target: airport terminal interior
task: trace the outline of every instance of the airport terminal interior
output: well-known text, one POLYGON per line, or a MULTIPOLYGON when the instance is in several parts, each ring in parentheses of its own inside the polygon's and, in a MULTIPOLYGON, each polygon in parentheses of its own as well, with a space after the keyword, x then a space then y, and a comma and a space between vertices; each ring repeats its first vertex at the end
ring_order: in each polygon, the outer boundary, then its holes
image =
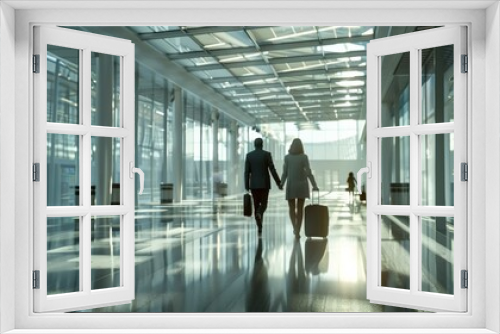
MULTIPOLYGON (((66 27, 131 40, 135 45, 135 164, 145 172, 144 194, 135 196, 135 298, 131 303, 85 310, 91 312, 414 312, 419 311, 371 303, 366 296, 366 191, 364 177, 358 180, 361 191, 347 192, 347 176, 366 166, 366 50, 371 40, 435 28, 431 27, 315 26, 166 26, 100 27, 66 27), (299 239, 294 236, 284 192, 273 183, 263 221, 262 235, 258 235, 254 217, 243 216, 244 172, 245 155, 254 149, 254 139, 263 138, 265 150, 271 152, 279 176, 282 172, 283 160, 293 139, 301 138, 320 192, 306 200, 306 206, 316 201, 329 208, 329 233, 327 238, 306 238, 303 225, 299 239)), ((79 124, 79 51, 57 46, 47 47, 47 122, 79 124)), ((79 290, 79 218, 53 217, 47 220, 47 245, 48 295, 79 290)), ((47 206, 72 206, 80 204, 79 137, 72 134, 47 134, 47 206)), ((428 123, 453 122, 453 50, 446 46, 429 49, 422 54, 423 117, 428 123)), ((453 295, 453 218, 423 217, 423 289, 453 295)), ((444 176, 453 168, 453 133, 428 136, 421 148, 427 157, 423 169, 422 200, 429 205, 453 205, 453 178, 444 176)), ((120 217, 97 216, 92 219, 92 289, 103 289, 120 285, 120 217)), ((92 125, 109 126, 120 123, 120 58, 102 53, 92 53, 92 125)), ((381 256, 381 283, 387 287, 409 289, 409 225, 408 216, 383 216, 381 256)), ((92 205, 119 205, 121 193, 120 138, 92 137, 92 205)), ((409 123, 409 55, 399 54, 384 58, 382 87, 383 105, 381 122, 388 127, 409 123)), ((409 137, 390 137, 381 139, 382 168, 381 204, 409 204, 409 137)))

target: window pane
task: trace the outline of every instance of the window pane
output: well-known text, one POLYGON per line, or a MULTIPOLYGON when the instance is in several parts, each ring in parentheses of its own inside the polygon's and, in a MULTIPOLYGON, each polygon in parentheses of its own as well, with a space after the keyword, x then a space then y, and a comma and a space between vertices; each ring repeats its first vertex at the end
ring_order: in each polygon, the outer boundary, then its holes
POLYGON ((454 294, 454 279, 453 275, 454 259, 453 255, 454 237, 454 221, 453 217, 421 217, 421 238, 422 242, 421 246, 422 260, 422 291, 449 294, 454 294))
POLYGON ((380 98, 381 104, 380 108, 381 112, 381 127, 398 126, 410 125, 409 104, 410 100, 409 86, 410 52, 403 53, 383 56, 380 58, 381 64, 381 96, 380 98))
POLYGON ((47 122, 79 124, 79 64, 80 50, 51 45, 47 45, 47 122))
POLYGON ((453 167, 454 157, 454 152, 453 133, 449 134, 426 135, 421 137, 422 191, 422 205, 454 206, 454 171, 453 167))
POLYGON ((92 226, 91 258, 91 289, 101 289, 121 286, 120 285, 120 220, 120 216, 109 216, 104 217, 93 217, 91 222, 92 226))
POLYGON ((92 125, 103 126, 109 126, 120 127, 120 100, 121 96, 120 91, 120 57, 100 53, 92 52, 92 103, 92 125))
POLYGON ((404 289, 409 289, 410 285, 410 222, 408 216, 381 216, 381 286, 404 289))
POLYGON ((91 173, 92 181, 92 187, 95 187, 95 205, 120 205, 121 198, 120 193, 120 144, 121 142, 119 138, 103 137, 92 137, 91 143, 92 149, 92 169, 91 173))
POLYGON ((381 138, 381 157, 380 161, 381 179, 381 205, 410 205, 410 200, 409 196, 410 186, 410 136, 402 137, 381 138))
POLYGON ((75 292, 80 291, 80 239, 79 235, 80 227, 80 217, 58 217, 56 218, 47 218, 47 295, 75 292))
POLYGON ((79 136, 74 135, 54 134, 47 134, 47 206, 67 206, 80 205, 79 194, 79 136))
POLYGON ((422 124, 434 123, 453 122, 454 116, 454 86, 453 57, 454 49, 453 45, 449 45, 428 49, 421 50, 422 58, 422 75, 421 90, 422 99, 421 103, 422 107, 422 124))

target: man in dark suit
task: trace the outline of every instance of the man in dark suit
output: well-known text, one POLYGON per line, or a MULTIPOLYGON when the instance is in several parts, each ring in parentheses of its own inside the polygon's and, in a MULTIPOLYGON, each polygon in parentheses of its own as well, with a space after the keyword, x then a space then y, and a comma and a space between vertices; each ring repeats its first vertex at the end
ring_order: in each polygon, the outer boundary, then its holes
POLYGON ((262 138, 257 138, 254 142, 255 150, 249 152, 246 156, 244 177, 245 187, 247 191, 251 190, 254 206, 254 213, 259 235, 262 233, 262 226, 263 214, 267 208, 269 191, 271 187, 270 172, 279 188, 281 182, 274 165, 272 157, 270 152, 263 150, 263 142, 262 138))

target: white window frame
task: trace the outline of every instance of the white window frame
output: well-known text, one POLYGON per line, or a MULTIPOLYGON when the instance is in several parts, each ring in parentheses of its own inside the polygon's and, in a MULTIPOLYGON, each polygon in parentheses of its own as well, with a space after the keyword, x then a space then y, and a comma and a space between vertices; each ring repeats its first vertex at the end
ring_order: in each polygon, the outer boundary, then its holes
POLYGON ((371 168, 371 178, 367 178, 367 296, 372 303, 391 305, 434 311, 445 310, 463 312, 466 308, 467 290, 461 288, 461 270, 467 270, 467 254, 463 246, 467 244, 466 232, 467 222, 467 196, 467 182, 461 181, 460 168, 462 162, 467 164, 466 99, 466 87, 467 73, 461 73, 461 55, 466 55, 466 28, 458 25, 390 37, 372 41, 368 46, 367 57, 368 86, 367 93, 367 163, 371 168), (422 62, 421 50, 447 45, 454 45, 454 118, 454 122, 426 124, 422 121, 421 90, 422 62), (454 217, 454 248, 452 252, 454 294, 446 294, 425 292, 421 290, 422 260, 422 228, 420 220, 424 216, 454 217), (452 161, 454 171, 454 206, 434 206, 422 205, 421 136, 431 134, 449 134, 454 133, 454 161, 452 161), (409 217, 409 289, 400 289, 381 286, 381 218, 385 215, 400 215, 409 217), (409 63, 410 111, 409 124, 388 127, 382 126, 381 93, 381 78, 382 56, 409 53, 409 63), (396 138, 405 136, 409 141, 410 190, 408 205, 389 205, 381 202, 381 138, 396 138))
MULTIPOLYGON (((317 2, 275 2, 275 8, 266 8, 265 2, 252 4, 233 5, 233 9, 208 9, 199 4, 192 6, 187 2, 169 8, 139 11, 115 8, 104 0, 98 6, 112 6, 115 10, 89 9, 42 10, 36 9, 17 12, 14 24, 9 4, 16 6, 16 1, 2 3, 1 55, 4 62, 0 63, 2 70, 15 66, 15 75, 7 78, 0 77, 2 113, 0 123, 2 130, 9 126, 15 127, 15 147, 10 144, 1 132, 1 162, 14 157, 16 162, 6 161, 7 165, 1 165, 0 181, 6 180, 9 172, 15 171, 15 210, 9 210, 8 193, 2 185, 0 208, 2 217, 15 217, 15 229, 2 219, 2 231, 8 231, 9 235, 1 234, 1 319, 9 319, 1 325, 3 330, 16 329, 15 333, 37 332, 44 328, 66 328, 60 332, 69 333, 71 328, 94 328, 94 333, 102 333, 115 328, 137 328, 138 324, 152 328, 165 328, 164 333, 182 332, 174 328, 191 328, 193 332, 231 333, 243 328, 269 328, 268 333, 279 333, 285 325, 289 332, 336 333, 336 329, 357 327, 360 332, 388 332, 388 327, 399 333, 410 332, 410 327, 419 328, 422 333, 462 328, 468 333, 491 333, 500 329, 498 318, 499 304, 499 263, 490 260, 487 271, 484 260, 486 251, 498 254, 499 228, 486 221, 485 202, 491 204, 487 217, 498 223, 500 215, 498 207, 500 179, 497 167, 500 157, 495 139, 498 133, 498 93, 500 86, 498 67, 500 15, 496 0, 474 5, 473 1, 461 2, 462 9, 453 9, 453 2, 443 3, 436 0, 430 9, 417 4, 413 10, 390 9, 391 4, 384 2, 373 4, 371 9, 363 9, 366 4, 347 1, 328 6, 317 2), (468 98, 469 103, 470 163, 471 200, 468 216, 475 230, 469 229, 472 241, 468 245, 470 279, 468 292, 469 310, 466 314, 272 314, 268 315, 222 314, 148 314, 59 314, 39 315, 33 313, 31 282, 32 255, 32 213, 25 208, 32 206, 32 186, 29 180, 32 153, 30 145, 32 129, 31 106, 26 96, 31 96, 29 68, 31 51, 31 32, 33 24, 88 25, 159 25, 197 25, 262 24, 287 25, 312 24, 319 25, 430 25, 465 24, 470 28, 469 53, 471 57, 468 98), (485 170, 493 173, 485 189, 485 170), (9 96, 14 90, 8 85, 15 79, 15 96, 9 96), (13 52, 12 31, 15 31, 15 58, 13 52), (6 107, 14 106, 15 114, 6 112, 6 107), (496 70, 493 74, 485 72, 485 61, 489 61, 488 72, 496 70), (8 284, 15 285, 15 292, 9 292, 8 284), (15 261, 9 260, 13 248, 15 261), (493 31, 485 30, 485 21, 493 31), (484 153, 485 146, 490 149, 488 155, 484 153), (487 4, 495 6, 486 11, 487 4), (346 6, 360 8, 348 10, 346 6), (9 310, 15 302, 15 309, 9 310), (436 10, 437 3, 442 5, 436 10)), ((38 1, 37 7, 51 6, 50 2, 38 1)), ((64 6, 62 2, 52 2, 52 6, 64 6)))
POLYGON ((131 302, 135 295, 135 245, 134 241, 135 207, 135 182, 133 173, 135 144, 134 98, 135 68, 134 46, 130 41, 62 28, 42 25, 34 27, 34 52, 39 55, 39 73, 33 74, 34 84, 34 161, 40 165, 39 181, 34 184, 34 269, 40 272, 39 288, 34 290, 35 304, 36 312, 84 310, 95 307, 121 304, 131 302), (80 291, 48 295, 47 290, 47 217, 71 217, 79 217, 79 273, 80 291), (52 123, 47 121, 47 45, 57 45, 79 51, 79 124, 52 123), (47 137, 49 133, 79 136, 79 158, 80 205, 72 206, 47 206, 47 137), (91 124, 91 52, 96 52, 115 56, 120 58, 120 124, 116 127, 96 126, 91 124), (116 287, 93 290, 91 286, 91 250, 92 246, 90 229, 92 217, 114 216, 120 219, 119 231, 120 257, 119 263, 120 285, 116 287), (93 137, 106 137, 120 140, 120 199, 120 205, 91 205, 91 141, 93 137))

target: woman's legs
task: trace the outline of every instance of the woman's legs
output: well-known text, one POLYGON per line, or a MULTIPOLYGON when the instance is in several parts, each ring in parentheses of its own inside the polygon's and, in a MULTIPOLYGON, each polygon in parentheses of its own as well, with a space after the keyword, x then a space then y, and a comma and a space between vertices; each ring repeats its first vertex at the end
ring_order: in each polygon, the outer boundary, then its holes
POLYGON ((295 199, 290 199, 288 200, 289 210, 289 216, 293 227, 294 233, 295 235, 296 233, 296 208, 295 199))
POLYGON ((299 198, 295 199, 290 199, 288 200, 289 208, 289 214, 292 224, 295 236, 299 236, 301 228, 303 217, 303 211, 305 200, 306 199, 302 199, 299 198))
POLYGON ((300 233, 303 217, 303 212, 305 201, 305 199, 299 199, 301 198, 297 199, 297 206, 296 225, 296 229, 298 235, 300 233))

